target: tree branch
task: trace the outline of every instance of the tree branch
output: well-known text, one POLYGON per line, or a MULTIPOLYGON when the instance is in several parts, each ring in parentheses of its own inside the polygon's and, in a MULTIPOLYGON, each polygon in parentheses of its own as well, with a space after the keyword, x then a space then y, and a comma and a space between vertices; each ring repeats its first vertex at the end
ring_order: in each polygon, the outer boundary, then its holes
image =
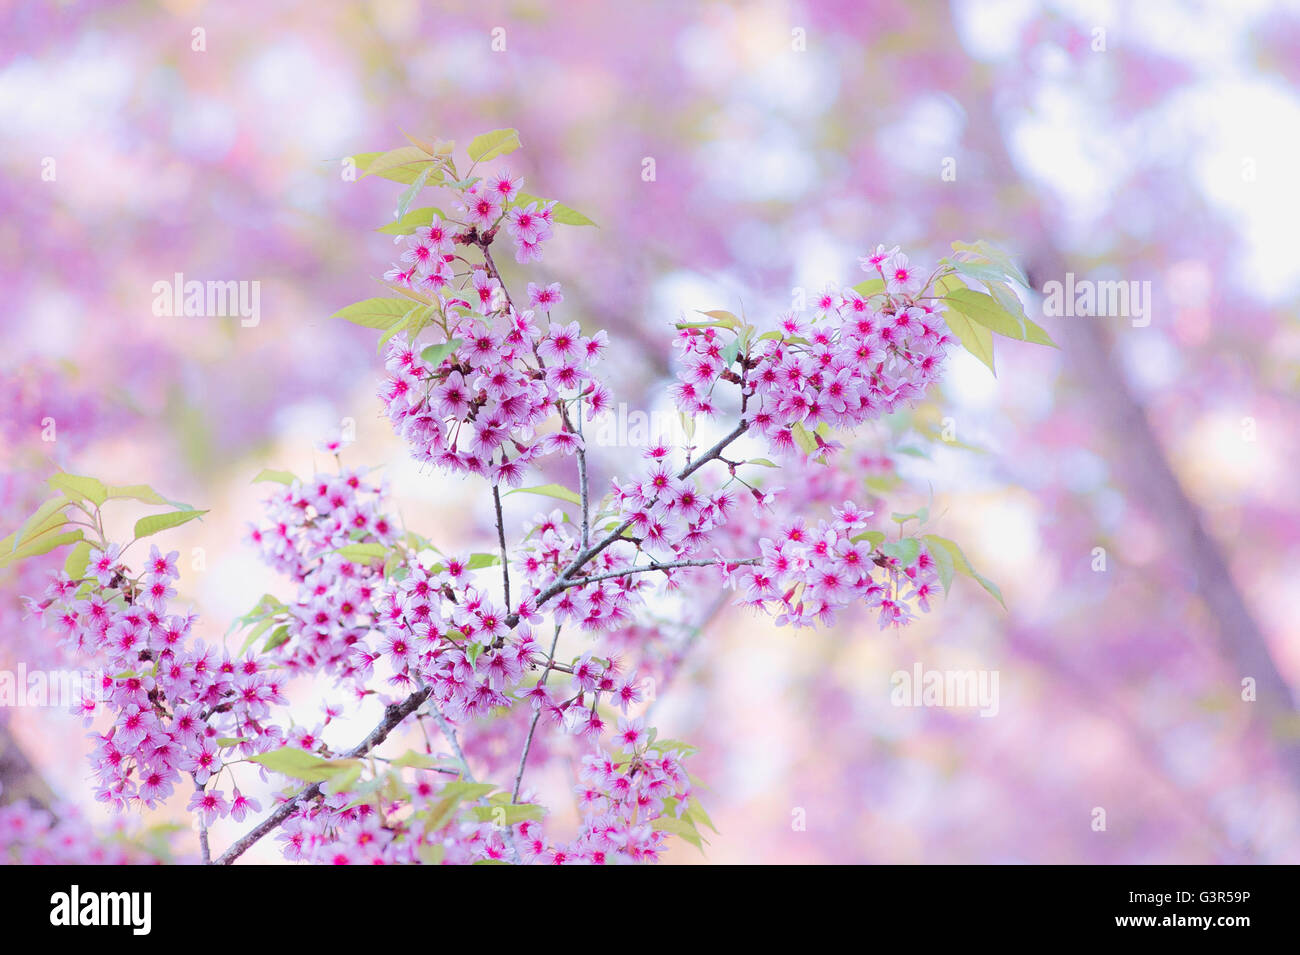
MULTIPOLYGON (((278 827, 304 803, 316 799, 321 793, 321 783, 316 783, 297 793, 280 806, 260 824, 236 842, 212 864, 229 865, 264 836, 278 827)), ((356 758, 364 755, 384 741, 392 731, 425 702, 432 691, 428 686, 417 690, 399 703, 387 706, 383 720, 356 746, 345 754, 343 758, 356 758)))
POLYGON ((508 614, 511 610, 511 598, 507 548, 502 508, 498 484, 493 484, 492 490, 495 508, 495 515, 501 559, 505 607, 508 614))
MULTIPOLYGON (((521 755, 515 779, 511 800, 512 804, 517 803, 524 773, 537 725, 541 715, 540 706, 533 715, 521 755)), ((538 686, 544 686, 554 665, 554 659, 562 627, 558 623, 555 627, 553 642, 548 657, 547 665, 539 679, 538 686)))

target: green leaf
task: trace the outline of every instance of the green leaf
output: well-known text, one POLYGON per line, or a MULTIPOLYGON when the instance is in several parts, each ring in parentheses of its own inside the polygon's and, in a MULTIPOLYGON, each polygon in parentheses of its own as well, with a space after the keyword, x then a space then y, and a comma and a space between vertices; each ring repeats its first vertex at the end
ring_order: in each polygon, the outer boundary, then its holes
POLYGON ((944 311, 943 317, 949 328, 962 344, 965 349, 985 364, 996 375, 994 360, 992 332, 987 328, 972 321, 961 312, 951 308, 944 311))
POLYGON ((426 167, 400 196, 396 210, 396 217, 400 220, 407 212, 415 197, 425 185, 434 167, 431 165, 426 167))
POLYGON ((477 783, 465 781, 454 781, 446 784, 440 793, 444 796, 456 796, 461 799, 472 799, 476 800, 494 791, 497 787, 490 783, 477 783))
POLYGON ((895 558, 904 566, 909 566, 915 562, 920 553, 920 542, 914 538, 905 538, 901 540, 887 542, 879 545, 879 550, 887 556, 895 558))
POLYGON ((89 560, 90 544, 84 540, 77 543, 75 547, 71 550, 65 560, 64 571, 70 579, 76 580, 83 577, 89 560))
POLYGON ((485 162, 510 153, 520 148, 521 144, 517 130, 510 128, 503 128, 479 135, 473 138, 468 147, 468 156, 475 162, 485 162))
POLYGON ((377 297, 368 299, 349 305, 335 313, 330 317, 342 318, 354 324, 364 327, 378 329, 388 329, 399 322, 412 311, 412 304, 410 300, 402 298, 393 298, 377 297))
POLYGON ((986 240, 978 240, 972 243, 958 241, 951 244, 954 252, 963 253, 970 253, 978 256, 990 263, 1001 268, 1004 273, 1014 278, 1024 287, 1029 288, 1029 280, 1021 268, 1010 255, 986 240))
POLYGON ((430 225, 436 215, 440 219, 446 219, 445 213, 437 207, 425 207, 413 210, 402 215, 395 221, 376 230, 382 233, 393 235, 409 235, 421 227, 430 225))
POLYGON ((367 563, 384 559, 388 554, 388 547, 378 543, 359 543, 347 545, 333 552, 350 562, 357 563, 367 563))
POLYGON ((134 538, 139 539, 178 526, 200 517, 204 514, 208 513, 208 509, 185 509, 167 513, 147 516, 137 521, 134 527, 134 538))
MULTIPOLYGON (((446 849, 444 845, 440 844, 420 843, 416 850, 421 863, 428 865, 440 865, 444 861, 446 849)), ((496 862, 501 860, 484 859, 478 861, 489 862, 496 862)))
POLYGON ((257 623, 249 633, 240 648, 237 655, 242 656, 253 644, 259 636, 272 626, 275 622, 274 618, 268 616, 257 623))
POLYGON ((84 536, 81 529, 65 532, 58 531, 58 525, 33 537, 16 550, 0 557, 0 568, 29 557, 44 555, 61 546, 82 540, 84 536))
POLYGON ((331 795, 350 791, 360 778, 363 767, 361 760, 352 760, 348 766, 328 778, 322 787, 323 792, 331 795))
POLYGON ((736 338, 722 350, 722 359, 725 366, 729 367, 735 362, 739 354, 740 346, 740 339, 736 338))
POLYGON ((388 327, 377 343, 377 354, 382 354, 384 345, 394 336, 405 329, 418 326, 419 322, 413 320, 416 314, 422 307, 418 305, 410 309, 398 322, 388 327))
POLYGON ((777 468, 779 465, 766 458, 756 458, 754 459, 750 459, 744 463, 746 463, 769 468, 777 468))
POLYGON ((62 508, 73 502, 65 493, 44 501, 15 533, 5 538, 11 552, 16 552, 22 543, 68 522, 62 508))
POLYGON ((792 432, 795 443, 804 453, 809 455, 813 454, 819 449, 816 440, 807 430, 802 423, 797 423, 792 426, 792 432))
POLYGON ((361 765, 361 761, 354 759, 324 759, 295 746, 291 746, 248 757, 252 760, 278 773, 308 782, 324 782, 355 765, 361 765))
POLYGON ((431 345, 423 349, 420 355, 421 359, 436 369, 444 359, 455 352, 463 343, 463 339, 455 338, 444 343, 431 345))
POLYGON ((999 282, 1004 278, 1005 274, 1003 270, 990 264, 977 262, 951 259, 944 259, 943 263, 953 268, 957 273, 977 281, 986 282, 999 282))
POLYGON ((1059 347, 1045 330, 1027 317, 1025 321, 1026 329, 1025 341, 1055 348, 1059 347))
POLYGON ((507 804, 492 806, 474 806, 471 810, 472 814, 479 822, 490 823, 505 826, 513 826, 526 820, 540 821, 545 817, 546 811, 543 807, 533 804, 507 804))
POLYGON ((553 221, 560 224, 576 226, 598 226, 595 222, 585 215, 564 204, 557 201, 544 199, 537 196, 520 192, 512 204, 512 208, 519 208, 535 202, 539 207, 554 201, 551 212, 553 221))
POLYGON ((289 628, 287 624, 283 624, 274 629, 263 646, 261 652, 266 653, 285 643, 289 640, 290 636, 289 628))
POLYGON ((852 537, 850 542, 857 543, 864 541, 870 542, 873 548, 878 548, 885 541, 886 537, 885 532, 874 530, 870 530, 861 533, 852 537))
POLYGON ((696 799, 691 799, 684 813, 684 817, 690 819, 692 823, 696 824, 698 832, 699 822, 705 825, 715 833, 719 832, 707 813, 696 799))
POLYGON ((1006 609, 1006 605, 999 587, 974 569, 958 545, 951 540, 935 535, 925 535, 923 538, 933 555, 936 549, 943 549, 950 555, 955 570, 975 580, 1006 609))
MULTIPOLYGON (((427 169, 440 164, 418 147, 407 146, 381 153, 356 154, 352 157, 358 168, 364 170, 361 179, 375 174, 394 181, 411 184, 427 169)), ((442 178, 439 172, 438 181, 442 178)))
POLYGON ((703 851, 703 841, 693 821, 686 817, 680 818, 669 815, 663 815, 654 820, 653 829, 672 834, 678 836, 697 848, 703 851))
POLYGON ((137 484, 138 485, 111 486, 107 487, 107 496, 108 500, 119 499, 131 499, 154 505, 163 506, 169 505, 176 506, 174 502, 167 499, 147 485, 137 484))
POLYGON ((853 290, 864 298, 883 292, 886 287, 884 280, 880 278, 874 278, 862 282, 852 286, 853 290))
POLYGON ((731 312, 724 310, 716 309, 714 310, 696 310, 700 313, 714 319, 713 325, 734 329, 738 329, 742 324, 741 320, 731 312))
POLYGON ((442 764, 439 759, 431 755, 418 753, 412 750, 408 750, 403 755, 390 761, 390 766, 397 768, 416 768, 432 770, 440 768, 442 764))
POLYGON ((295 475, 288 471, 265 468, 264 467, 250 483, 256 483, 268 481, 277 482, 286 485, 292 485, 297 479, 295 475))
POLYGON ((955 309, 974 321, 1004 336, 1018 340, 1024 340, 1025 332, 1024 322, 1008 311, 991 296, 965 287, 954 289, 944 298, 950 310, 955 309))
POLYGON ((926 540, 928 553, 935 563, 945 594, 949 594, 954 573, 954 559, 952 554, 946 547, 933 545, 927 536, 926 540))
POLYGON ((581 496, 577 493, 560 484, 554 483, 526 488, 520 488, 507 492, 503 497, 509 496, 516 493, 526 493, 549 497, 575 504, 581 504, 581 496))
POLYGON ((50 477, 47 482, 52 489, 64 491, 69 497, 78 500, 88 499, 98 506, 102 506, 107 499, 107 488, 98 480, 92 477, 81 476, 60 472, 50 477))

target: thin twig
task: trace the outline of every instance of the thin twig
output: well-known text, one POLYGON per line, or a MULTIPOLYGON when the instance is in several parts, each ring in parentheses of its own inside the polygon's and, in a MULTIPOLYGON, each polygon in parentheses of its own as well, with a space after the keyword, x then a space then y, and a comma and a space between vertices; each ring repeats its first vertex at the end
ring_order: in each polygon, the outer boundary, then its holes
POLYGON ((583 418, 582 398, 579 394, 577 413, 577 432, 582 446, 577 452, 581 505, 581 545, 584 550, 589 546, 589 530, 590 526, 589 507, 589 487, 586 456, 582 422, 583 418))
MULTIPOLYGON (((589 561, 622 537, 623 532, 633 524, 629 518, 619 525, 597 544, 583 549, 561 572, 555 581, 538 595, 534 607, 538 608, 570 586, 569 582, 577 571, 589 561)), ((683 480, 711 460, 717 458, 726 447, 742 435, 748 428, 748 420, 742 420, 728 435, 721 439, 695 462, 685 467, 677 476, 677 480, 683 480)), ((504 622, 511 628, 518 624, 518 614, 509 614, 504 622)))
MULTIPOLYGON (((520 759, 513 789, 511 803, 517 803, 527 762, 537 725, 541 715, 540 705, 532 718, 520 759)), ((562 625, 556 624, 553 642, 548 657, 547 665, 539 680, 538 686, 544 686, 554 665, 554 660, 562 625)))
POLYGON ((441 731, 451 746, 454 754, 461 765, 464 779, 469 782, 476 782, 460 745, 454 729, 450 725, 435 702, 430 707, 431 712, 441 731))
POLYGON ((499 490, 499 485, 494 484, 492 488, 495 508, 495 514, 501 558, 505 608, 508 614, 511 610, 511 596, 507 549, 501 500, 499 490))
MULTIPOLYGON (((574 578, 566 583, 566 588, 580 586, 608 579, 630 576, 634 574, 677 569, 714 566, 720 562, 717 558, 685 560, 665 563, 655 562, 650 564, 630 567, 595 575, 574 578)), ((754 565, 760 563, 760 558, 745 558, 743 559, 723 559, 721 562, 730 565, 754 565)))
MULTIPOLYGON (((228 866, 265 835, 279 826, 305 802, 310 802, 321 794, 321 783, 315 783, 289 798, 261 823, 236 842, 213 863, 228 866)), ((425 702, 431 692, 431 687, 422 687, 400 702, 386 707, 384 719, 356 746, 345 754, 345 758, 355 758, 365 755, 385 740, 391 732, 425 702)))
MULTIPOLYGON (((207 824, 201 806, 197 814, 200 824, 199 834, 200 838, 201 855, 203 864, 207 865, 211 864, 209 837, 207 824)), ((204 787, 198 783, 196 778, 194 781, 196 791, 200 792, 204 792, 204 787)))

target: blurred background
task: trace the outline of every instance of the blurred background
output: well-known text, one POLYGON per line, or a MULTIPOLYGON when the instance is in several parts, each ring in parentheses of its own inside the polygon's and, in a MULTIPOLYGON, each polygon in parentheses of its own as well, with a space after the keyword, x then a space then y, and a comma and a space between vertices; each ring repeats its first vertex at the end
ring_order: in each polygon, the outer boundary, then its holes
MULTIPOLYGON (((1035 289, 1065 278, 1151 282, 1151 320, 1043 316, 1038 295, 1026 305, 1060 350, 998 340, 997 376, 963 351, 918 419, 863 438, 886 508, 905 512, 930 502, 933 531, 955 539, 1006 595, 1007 612, 968 580, 911 629, 881 633, 865 615, 827 630, 792 632, 726 609, 712 617, 654 716, 664 735, 699 745, 692 767, 718 830, 704 854, 677 845, 671 862, 1154 863, 1300 861, 1300 585, 1300 504, 1296 500, 1300 184, 1300 6, 1265 2, 675 2, 636 5, 593 2, 22 2, 0 13, 0 265, 6 300, 0 315, 0 523, 7 534, 43 499, 42 481, 59 466, 116 483, 144 482, 212 514, 173 533, 171 546, 206 558, 180 582, 214 640, 269 587, 243 536, 266 490, 249 482, 263 466, 309 473, 315 440, 350 420, 358 436, 347 463, 385 465, 407 523, 453 548, 487 540, 490 510, 473 485, 417 472, 379 414, 375 335, 327 316, 372 294, 395 249, 375 228, 389 219, 401 188, 383 180, 346 181, 343 157, 403 145, 402 132, 463 142, 493 127, 517 127, 525 147, 506 163, 533 193, 558 198, 596 220, 600 228, 561 228, 528 279, 563 282, 568 316, 612 333, 606 375, 629 408, 663 408, 673 322, 697 307, 775 317, 798 290, 858 279, 857 257, 882 242, 931 264, 956 240, 992 239, 1020 257, 1035 289), (891 706, 890 674, 923 667, 998 672, 999 712, 891 706), (153 284, 185 279, 260 282, 260 320, 155 316, 153 284), (922 442, 906 426, 947 419, 957 442, 922 442)), ((95 818, 82 724, 55 709, 0 708, 0 800, 70 801, 95 818)), ((18 604, 63 557, 0 571, 0 668, 60 666, 58 652, 18 604)), ((628 471, 626 450, 597 460, 599 482, 628 471)))

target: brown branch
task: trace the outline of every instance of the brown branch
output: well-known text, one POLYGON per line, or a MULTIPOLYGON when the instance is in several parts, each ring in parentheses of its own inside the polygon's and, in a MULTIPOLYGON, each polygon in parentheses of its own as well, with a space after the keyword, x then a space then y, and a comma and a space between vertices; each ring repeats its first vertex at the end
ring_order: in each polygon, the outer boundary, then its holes
MULTIPOLYGON (((316 799, 321 793, 321 783, 316 783, 293 795, 261 823, 237 841, 212 864, 229 865, 264 836, 278 827, 304 803, 316 799)), ((343 758, 355 758, 365 755, 385 740, 393 730, 425 702, 431 692, 431 688, 425 687, 416 691, 399 703, 387 706, 383 720, 358 744, 345 754, 343 758)))

